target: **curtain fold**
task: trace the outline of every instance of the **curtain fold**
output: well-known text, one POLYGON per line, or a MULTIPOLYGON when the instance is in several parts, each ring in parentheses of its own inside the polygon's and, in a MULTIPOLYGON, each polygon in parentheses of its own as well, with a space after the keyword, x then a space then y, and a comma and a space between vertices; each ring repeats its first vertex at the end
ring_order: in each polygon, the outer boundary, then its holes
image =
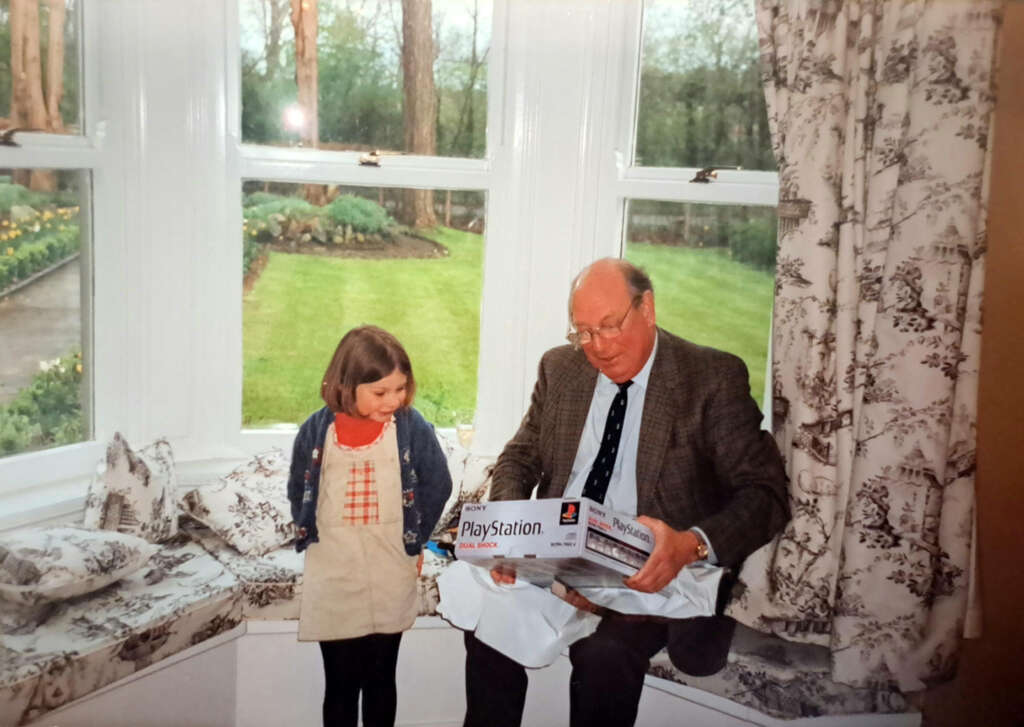
POLYGON ((730 606, 730 614, 749 626, 831 649, 833 679, 859 687, 895 683, 906 692, 952 676, 968 610, 973 539, 976 402, 985 253, 985 215, 1000 3, 984 0, 757 0, 757 17, 770 128, 780 176, 779 237, 773 329, 773 426, 788 467, 793 518, 782 535, 750 557, 740 573, 740 596, 730 606))

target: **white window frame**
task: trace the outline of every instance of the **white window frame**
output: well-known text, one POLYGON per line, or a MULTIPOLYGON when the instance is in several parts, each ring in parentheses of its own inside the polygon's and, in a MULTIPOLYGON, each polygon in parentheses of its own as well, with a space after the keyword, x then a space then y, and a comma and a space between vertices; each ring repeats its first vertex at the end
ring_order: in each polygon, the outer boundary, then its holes
POLYGON ((0 530, 19 521, 29 512, 33 518, 58 517, 78 510, 82 498, 80 475, 92 470, 103 454, 97 436, 119 407, 116 396, 108 396, 110 379, 106 374, 114 363, 100 343, 105 336, 97 335, 96 322, 108 312, 95 293, 110 281, 100 264, 108 263, 111 246, 116 245, 117 233, 110 229, 108 211, 102 200, 115 194, 106 124, 97 112, 100 107, 98 20, 95 4, 80 0, 74 10, 79 24, 78 65, 80 80, 79 134, 19 133, 14 137, 18 147, 0 147, 0 166, 6 168, 47 169, 80 171, 89 176, 90 187, 80 213, 82 241, 81 264, 83 268, 81 296, 82 342, 86 365, 84 410, 91 436, 83 442, 2 457, 0 465, 0 530))
POLYGON ((18 149, 0 148, 0 164, 13 167, 83 168, 92 171, 92 315, 93 439, 86 443, 0 459, 0 528, 70 513, 79 508, 106 441, 118 430, 137 448, 163 436, 172 443, 182 489, 198 481, 200 472, 220 472, 267 446, 290 447, 293 432, 241 429, 242 297, 241 181, 246 179, 485 191, 487 201, 474 450, 495 455, 514 432, 528 406, 542 352, 565 341, 567 284, 581 267, 596 258, 622 254, 625 200, 632 198, 731 204, 775 204, 778 183, 773 173, 723 171, 713 184, 687 184, 696 170, 631 167, 640 52, 641 0, 619 2, 494 0, 488 74, 487 151, 481 160, 406 155, 386 158, 379 168, 358 167, 356 153, 262 147, 241 143, 239 24, 237 0, 180 0, 174 3, 126 3, 121 0, 82 0, 83 137, 21 134, 18 149))
MULTIPOLYGON (((328 184, 377 188, 481 191, 486 199, 484 247, 485 269, 492 237, 490 215, 492 199, 503 185, 496 180, 494 157, 501 145, 503 97, 501 93, 505 51, 503 31, 507 5, 501 0, 494 0, 492 12, 493 22, 488 60, 487 149, 482 159, 405 154, 384 157, 376 167, 359 165, 362 152, 280 147, 243 143, 241 132, 240 23, 238 2, 230 4, 228 27, 235 30, 229 34, 227 65, 228 71, 227 97, 229 136, 234 140, 228 175, 236 184, 237 196, 228 215, 229 234, 238 239, 238 261, 241 257, 242 212, 241 201, 242 182, 252 180, 300 184, 328 184)), ((236 414, 237 444, 243 451, 257 451, 271 447, 290 447, 297 425, 264 429, 246 429, 241 427, 243 366, 239 350, 239 363, 230 386, 229 406, 236 414)), ((242 291, 239 277, 237 301, 233 307, 237 310, 237 330, 242 331, 242 291)))

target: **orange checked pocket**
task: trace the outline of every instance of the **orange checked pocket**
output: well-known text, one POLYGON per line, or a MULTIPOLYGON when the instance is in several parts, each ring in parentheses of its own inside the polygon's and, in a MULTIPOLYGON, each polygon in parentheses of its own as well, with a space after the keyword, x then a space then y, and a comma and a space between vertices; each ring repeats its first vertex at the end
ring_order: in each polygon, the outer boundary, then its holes
POLYGON ((378 492, 373 462, 366 461, 360 464, 354 463, 350 466, 342 509, 342 521, 344 525, 358 525, 375 524, 380 522, 378 492))

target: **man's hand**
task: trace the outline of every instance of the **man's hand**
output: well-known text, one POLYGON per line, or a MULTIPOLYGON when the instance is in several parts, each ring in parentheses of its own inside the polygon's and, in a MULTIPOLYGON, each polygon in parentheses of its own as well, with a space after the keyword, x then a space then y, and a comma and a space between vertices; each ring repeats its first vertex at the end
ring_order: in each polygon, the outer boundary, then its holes
POLYGON ((498 566, 491 569, 490 573, 494 583, 501 585, 502 584, 513 585, 516 581, 516 574, 515 569, 509 566, 498 566))
POLYGON ((638 572, 624 582, 626 586, 642 592, 658 592, 672 581, 681 569, 697 559, 696 555, 698 543, 697 536, 689 530, 679 531, 675 530, 661 520, 646 516, 638 516, 637 521, 649 528, 654 534, 655 544, 652 552, 645 564, 638 572))
POLYGON ((558 581, 554 581, 551 585, 550 591, 558 597, 578 609, 592 613, 598 614, 605 610, 599 607, 584 597, 576 590, 568 587, 558 581))

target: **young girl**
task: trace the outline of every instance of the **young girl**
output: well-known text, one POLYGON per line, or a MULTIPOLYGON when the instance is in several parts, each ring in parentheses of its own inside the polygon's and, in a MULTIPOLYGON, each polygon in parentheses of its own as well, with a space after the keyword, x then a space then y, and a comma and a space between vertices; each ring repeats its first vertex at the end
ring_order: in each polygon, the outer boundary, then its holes
POLYGON ((325 670, 324 725, 356 725, 360 691, 364 726, 394 725, 397 700, 395 674, 401 632, 411 627, 417 615, 417 576, 422 563, 422 552, 452 488, 450 475, 432 426, 411 406, 416 385, 407 353, 393 336, 378 327, 366 326, 351 330, 341 339, 324 376, 320 393, 327 406, 311 415, 297 432, 287 489, 298 532, 296 550, 306 552, 298 639, 319 641, 325 670))

